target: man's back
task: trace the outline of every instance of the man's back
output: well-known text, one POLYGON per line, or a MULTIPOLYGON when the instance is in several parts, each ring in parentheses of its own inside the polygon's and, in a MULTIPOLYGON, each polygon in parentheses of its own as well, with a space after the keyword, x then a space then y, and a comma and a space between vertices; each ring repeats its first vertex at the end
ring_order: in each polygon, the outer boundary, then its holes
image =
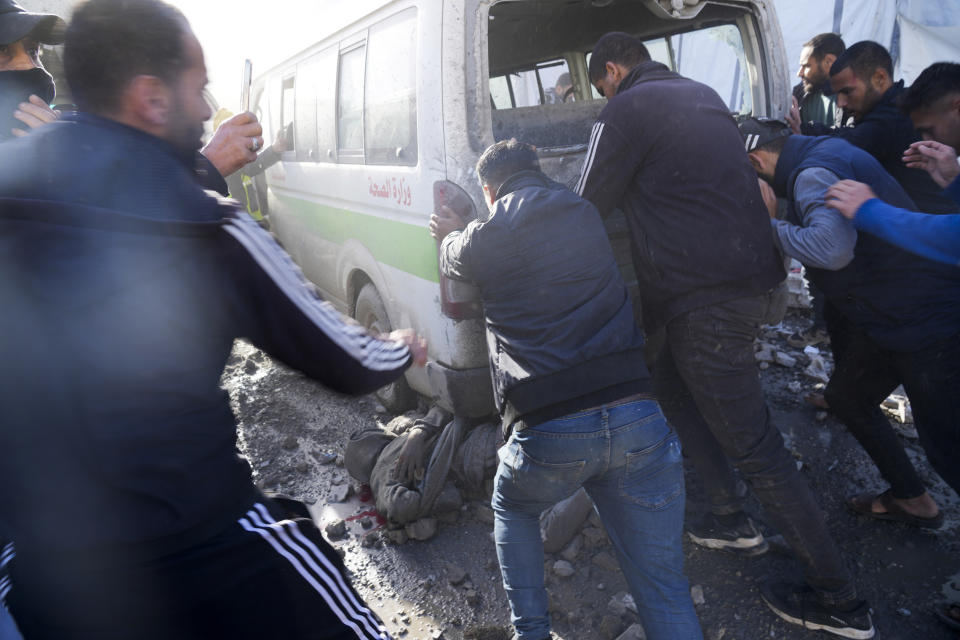
POLYGON ((470 224, 456 239, 448 238, 441 253, 441 267, 448 275, 473 281, 480 286, 488 329, 488 344, 498 406, 506 406, 507 424, 518 416, 555 417, 571 411, 569 402, 584 408, 646 389, 648 374, 642 362, 642 336, 635 323, 632 306, 599 215, 590 203, 536 171, 523 171, 506 180, 499 190, 495 208, 488 221, 470 224))
POLYGON ((776 256, 755 174, 750 166, 735 123, 726 105, 710 87, 675 74, 657 62, 645 62, 632 69, 599 117, 595 130, 595 156, 586 163, 579 191, 605 214, 620 205, 625 211, 633 239, 634 260, 644 299, 654 302, 645 306, 645 323, 650 324, 649 307, 656 306, 662 321, 702 304, 765 292, 782 279, 782 268, 776 256))

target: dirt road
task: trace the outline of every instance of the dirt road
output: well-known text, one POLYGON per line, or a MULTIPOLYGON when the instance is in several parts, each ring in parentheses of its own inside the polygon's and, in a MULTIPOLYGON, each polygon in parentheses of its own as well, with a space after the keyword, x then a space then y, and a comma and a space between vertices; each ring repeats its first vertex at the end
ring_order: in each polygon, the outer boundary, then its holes
MULTIPOLYGON (((416 639, 509 638, 509 616, 491 540, 492 512, 484 501, 467 503, 456 516, 439 523, 436 536, 425 542, 412 541, 399 546, 381 541, 370 505, 353 494, 354 483, 336 459, 351 431, 389 419, 373 397, 347 398, 330 393, 298 374, 281 367, 247 345, 239 344, 223 378, 241 421, 241 450, 249 457, 259 486, 293 495, 309 502, 320 525, 349 517, 347 538, 334 543, 343 553, 358 588, 381 615, 394 637, 416 639)), ((833 416, 820 416, 801 399, 814 382, 802 373, 803 357, 794 368, 772 364, 762 374, 773 416, 827 515, 828 523, 857 577, 859 589, 873 606, 878 639, 933 640, 955 638, 932 614, 933 605, 947 597, 960 601, 960 593, 951 592, 951 581, 960 589, 960 500, 931 470, 915 440, 903 440, 948 517, 945 526, 931 534, 896 524, 869 521, 846 511, 845 497, 884 486, 866 454, 833 416)), ((768 577, 798 577, 796 563, 788 555, 774 551, 758 558, 742 558, 685 544, 687 567, 705 637, 710 640, 809 639, 831 637, 783 623, 759 600, 756 586, 768 577)), ((561 577, 552 570, 560 554, 545 559, 556 633, 562 640, 640 638, 629 627, 638 620, 626 601, 626 586, 613 561, 613 550, 594 519, 565 552, 574 568, 573 576, 561 577)), ((700 513, 703 493, 695 474, 688 468, 688 518, 700 513)), ((766 341, 788 353, 782 333, 770 331, 766 341)))

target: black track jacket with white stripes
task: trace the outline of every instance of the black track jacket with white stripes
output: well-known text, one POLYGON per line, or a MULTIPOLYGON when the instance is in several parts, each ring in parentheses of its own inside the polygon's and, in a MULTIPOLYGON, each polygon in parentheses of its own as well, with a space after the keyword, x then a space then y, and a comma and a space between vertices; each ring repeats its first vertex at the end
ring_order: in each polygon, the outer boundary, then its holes
POLYGON ((315 297, 282 249, 245 214, 198 189, 189 166, 162 141, 116 123, 86 117, 51 125, 30 136, 0 146, 0 163, 8 169, 0 180, 0 404, 0 528, 16 542, 18 558, 48 552, 147 546, 169 553, 219 531, 253 502, 255 493, 248 464, 236 452, 236 421, 219 380, 235 338, 243 338, 340 393, 367 393, 397 378, 412 361, 406 345, 376 339, 315 297))
POLYGON ((595 204, 602 216, 619 207, 623 209, 631 232, 633 258, 641 292, 645 327, 649 333, 681 313, 700 307, 766 292, 783 279, 784 272, 772 238, 755 171, 749 163, 737 126, 723 101, 712 88, 676 74, 660 63, 650 61, 639 64, 625 77, 595 123, 577 192, 595 204))

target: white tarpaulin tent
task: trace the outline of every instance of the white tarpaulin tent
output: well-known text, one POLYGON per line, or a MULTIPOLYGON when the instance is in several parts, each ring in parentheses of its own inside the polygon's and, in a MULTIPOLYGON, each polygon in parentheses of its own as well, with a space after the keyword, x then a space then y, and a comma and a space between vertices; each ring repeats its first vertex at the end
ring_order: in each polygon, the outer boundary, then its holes
MULTIPOLYGON (((795 74, 802 44, 815 35, 830 31, 840 34, 848 46, 862 40, 873 40, 890 49, 895 65, 895 79, 903 78, 908 85, 930 64, 940 61, 960 62, 960 0, 774 0, 783 35, 791 73, 795 74)), ((790 83, 794 84, 799 80, 791 74, 790 83)))

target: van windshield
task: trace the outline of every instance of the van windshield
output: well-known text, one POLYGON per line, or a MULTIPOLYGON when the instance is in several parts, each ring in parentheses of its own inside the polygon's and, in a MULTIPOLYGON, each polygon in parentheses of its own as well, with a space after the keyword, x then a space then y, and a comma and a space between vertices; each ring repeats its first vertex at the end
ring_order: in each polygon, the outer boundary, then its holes
POLYGON ((490 8, 488 34, 489 89, 494 139, 501 140, 516 137, 542 148, 577 146, 587 142, 593 121, 606 102, 589 82, 587 71, 594 43, 607 31, 627 31, 643 40, 654 59, 683 75, 713 87, 735 114, 755 112, 755 85, 763 75, 755 67, 751 49, 744 46, 752 36, 752 20, 746 10, 708 4, 694 20, 678 20, 656 12, 639 0, 564 2, 555 0, 501 1, 490 8))

